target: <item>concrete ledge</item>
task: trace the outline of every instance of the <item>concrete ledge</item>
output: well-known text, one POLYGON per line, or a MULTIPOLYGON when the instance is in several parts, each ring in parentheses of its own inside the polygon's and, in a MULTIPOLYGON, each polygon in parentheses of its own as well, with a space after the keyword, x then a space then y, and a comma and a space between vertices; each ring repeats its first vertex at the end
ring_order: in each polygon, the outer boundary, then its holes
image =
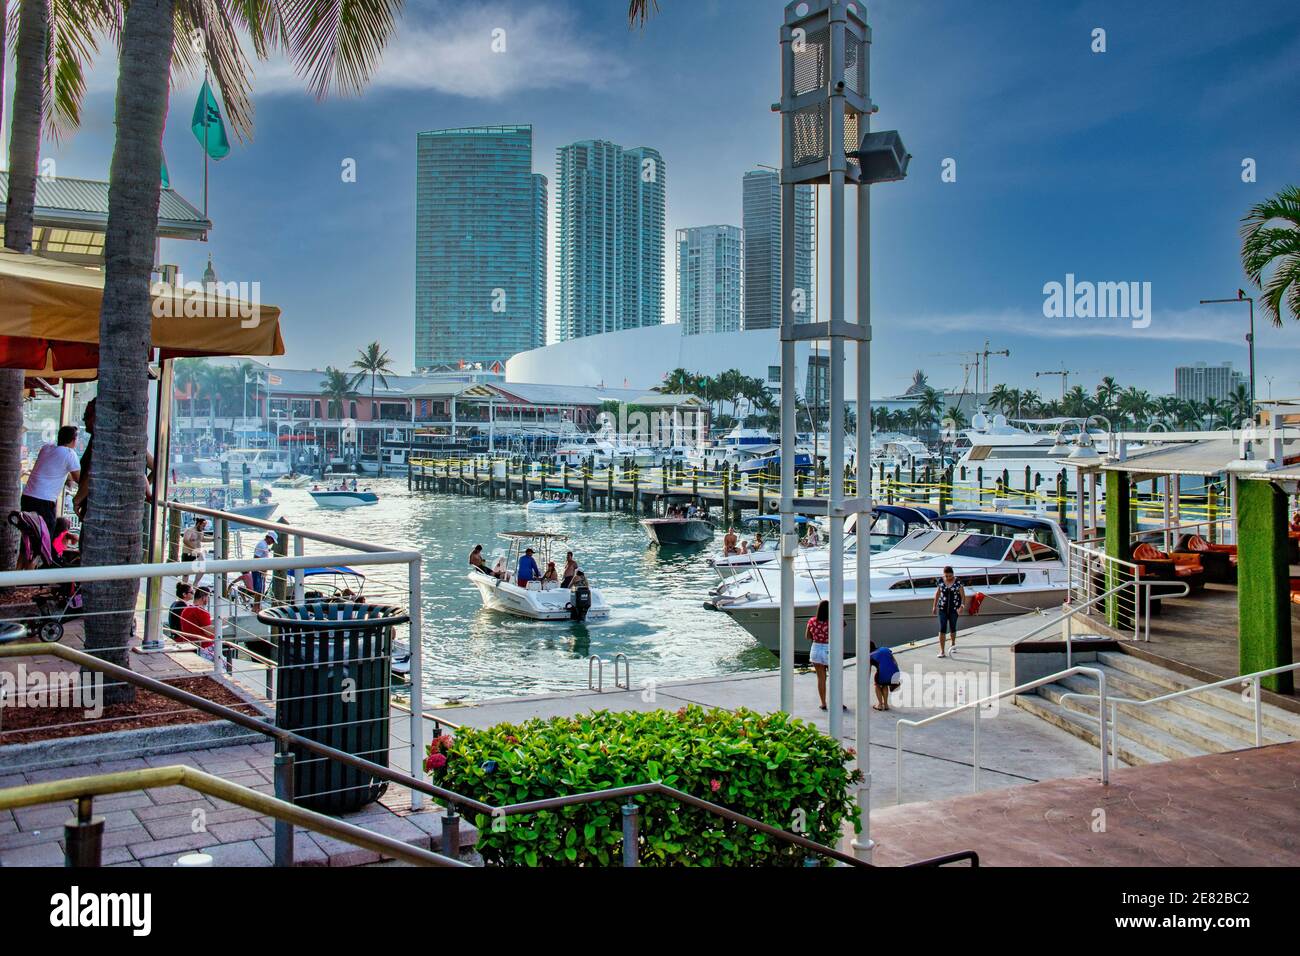
POLYGON ((118 731, 0 746, 0 770, 10 773, 137 757, 156 756, 193 750, 258 742, 268 738, 223 720, 164 727, 118 731))

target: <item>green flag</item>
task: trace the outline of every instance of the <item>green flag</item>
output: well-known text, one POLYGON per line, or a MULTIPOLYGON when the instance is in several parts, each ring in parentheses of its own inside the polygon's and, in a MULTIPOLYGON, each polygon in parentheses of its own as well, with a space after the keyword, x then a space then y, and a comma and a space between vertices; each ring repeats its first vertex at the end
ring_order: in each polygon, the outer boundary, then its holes
POLYGON ((223 158, 231 151, 218 103, 206 79, 197 99, 192 119, 192 130, 197 140, 211 158, 218 161, 223 158))
POLYGON ((164 152, 161 162, 161 187, 164 189, 169 189, 170 187, 169 173, 167 168, 164 152))

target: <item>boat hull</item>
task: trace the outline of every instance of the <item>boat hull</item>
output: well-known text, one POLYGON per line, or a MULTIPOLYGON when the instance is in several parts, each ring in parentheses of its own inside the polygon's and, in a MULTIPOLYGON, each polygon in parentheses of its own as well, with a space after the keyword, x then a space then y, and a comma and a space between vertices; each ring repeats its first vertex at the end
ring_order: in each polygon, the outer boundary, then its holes
MULTIPOLYGON (((932 594, 912 598, 872 601, 871 638, 877 647, 892 647, 937 636, 937 621, 931 612, 932 594)), ((1051 610, 1060 607, 1068 595, 1065 586, 1052 586, 1038 590, 1018 590, 1006 596, 1015 606, 990 599, 985 601, 977 615, 962 615, 958 622, 958 638, 965 629, 1019 616, 1033 609, 1051 610)), ((778 605, 765 603, 747 608, 744 604, 716 606, 705 605, 724 612, 774 654, 780 652, 780 613, 778 605)), ((806 662, 811 646, 805 636, 807 623, 816 612, 816 604, 808 604, 795 606, 795 658, 806 662)), ((849 588, 844 607, 846 657, 856 655, 856 606, 849 588)))
POLYGON ((378 504, 378 496, 372 492, 309 492, 318 506, 333 509, 343 509, 378 504))
POLYGON ((716 529, 708 522, 701 519, 643 519, 640 523, 653 543, 664 545, 696 544, 712 541, 716 529))
MULTIPOLYGON (((278 508, 278 503, 273 503, 238 506, 229 509, 230 512, 246 517, 264 521, 270 519, 278 508)), ((230 524, 230 530, 238 532, 243 531, 260 531, 261 529, 248 525, 236 523, 230 524)))
POLYGON ((577 501, 551 502, 532 501, 527 506, 527 510, 534 513, 545 514, 572 513, 581 510, 581 503, 577 501))
MULTIPOLYGON (((467 579, 478 591, 485 608, 529 619, 548 621, 571 621, 571 614, 565 605, 570 601, 570 591, 566 589, 556 589, 548 591, 531 590, 518 587, 515 583, 498 579, 476 571, 471 571, 467 579)), ((600 620, 608 617, 609 608, 598 589, 591 588, 592 603, 585 620, 600 620)))

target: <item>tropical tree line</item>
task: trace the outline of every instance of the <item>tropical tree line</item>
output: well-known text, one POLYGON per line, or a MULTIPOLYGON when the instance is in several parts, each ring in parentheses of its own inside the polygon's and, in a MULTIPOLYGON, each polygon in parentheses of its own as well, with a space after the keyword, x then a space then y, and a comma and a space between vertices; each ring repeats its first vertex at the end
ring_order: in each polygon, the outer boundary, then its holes
MULTIPOLYGON (((179 410, 190 418, 208 415, 210 429, 215 429, 216 418, 242 416, 251 409, 258 409, 258 400, 266 397, 267 390, 260 376, 266 371, 263 367, 248 361, 234 364, 213 362, 205 359, 181 359, 176 362, 174 383, 179 410)), ((343 417, 347 402, 360 396, 359 387, 367 383, 372 402, 377 385, 388 386, 388 377, 394 374, 393 360, 377 341, 359 351, 348 372, 328 365, 320 384, 322 396, 327 402, 327 417, 343 417)))
POLYGON ((759 377, 749 376, 737 369, 731 369, 712 376, 678 367, 667 374, 663 382, 656 390, 666 394, 685 394, 695 396, 707 402, 712 409, 712 421, 716 427, 727 427, 756 418, 755 424, 767 424, 767 417, 777 414, 777 405, 765 381, 759 377))
POLYGON ((1011 418, 1082 417, 1100 415, 1117 428, 1133 428, 1160 425, 1167 429, 1198 430, 1237 426, 1253 417, 1248 387, 1239 384, 1226 399, 1210 398, 1202 401, 1181 399, 1171 395, 1155 396, 1136 386, 1123 386, 1111 376, 1105 376, 1091 393, 1079 384, 1070 388, 1062 398, 1045 399, 1035 390, 1014 388, 1000 383, 990 392, 989 406, 1011 418))

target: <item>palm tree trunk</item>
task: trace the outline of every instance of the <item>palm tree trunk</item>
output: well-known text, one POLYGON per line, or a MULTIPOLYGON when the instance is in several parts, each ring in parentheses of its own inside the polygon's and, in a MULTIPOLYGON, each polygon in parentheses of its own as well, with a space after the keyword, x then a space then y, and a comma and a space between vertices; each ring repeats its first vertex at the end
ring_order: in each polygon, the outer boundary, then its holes
MULTIPOLYGON (((16 57, 13 111, 11 115, 9 181, 5 225, 5 245, 22 253, 30 250, 33 232, 33 218, 43 112, 44 50, 50 0, 26 0, 21 7, 16 57)), ((23 446, 24 375, 22 370, 0 369, 0 477, 0 517, 18 508, 21 489, 19 481, 23 446)), ((0 570, 12 570, 15 564, 18 542, 17 531, 5 521, 0 533, 0 570)), ((5 4, 0 4, 0 50, 4 49, 6 14, 5 4)), ((0 74, 0 105, 4 101, 3 78, 0 74)), ((0 106, 0 124, 4 117, 0 106)))
POLYGON ((21 252, 29 252, 33 233, 33 220, 43 116, 43 92, 46 62, 45 51, 49 14, 49 0, 24 0, 20 8, 15 70, 14 99, 10 137, 10 170, 5 225, 5 243, 8 248, 21 252))
MULTIPOLYGON (((174 0, 133 0, 127 10, 121 40, 120 72, 116 100, 116 139, 110 172, 109 213, 105 244, 105 282, 100 321, 100 359, 94 454, 82 562, 89 566, 131 563, 141 560, 148 402, 148 365, 151 348, 150 282, 154 256, 160 186, 161 142, 168 100, 169 73, 173 44, 174 0)), ((128 642, 132 635, 139 579, 88 584, 85 646, 88 652, 129 667, 128 642)), ((134 699, 133 686, 111 687, 105 696, 107 704, 134 699)))

